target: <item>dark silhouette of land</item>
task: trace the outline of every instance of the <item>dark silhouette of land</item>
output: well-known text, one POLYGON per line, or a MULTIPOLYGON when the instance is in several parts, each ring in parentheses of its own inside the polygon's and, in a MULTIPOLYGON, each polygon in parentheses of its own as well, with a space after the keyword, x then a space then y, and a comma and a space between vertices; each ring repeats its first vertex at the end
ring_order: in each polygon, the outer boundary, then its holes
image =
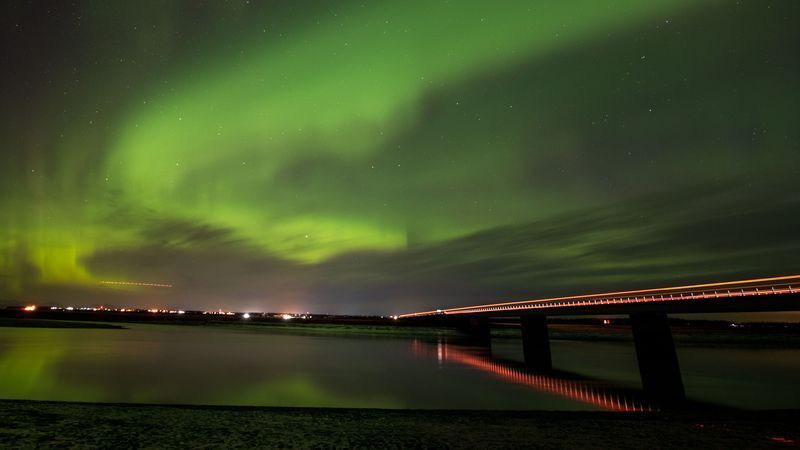
POLYGON ((797 445, 800 440, 800 411, 749 411, 657 413, 456 411, 296 408, 214 407, 101 404, 16 401, 0 401, 0 447, 29 448, 69 447, 132 448, 506 448, 768 448, 797 445))

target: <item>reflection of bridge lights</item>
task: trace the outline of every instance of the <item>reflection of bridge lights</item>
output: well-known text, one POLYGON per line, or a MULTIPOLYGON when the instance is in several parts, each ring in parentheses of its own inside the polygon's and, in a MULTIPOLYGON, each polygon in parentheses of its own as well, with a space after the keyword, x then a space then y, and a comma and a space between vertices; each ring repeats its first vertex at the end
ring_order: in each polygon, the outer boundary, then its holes
MULTIPOLYGON (((504 380, 523 385, 545 392, 589 404, 606 410, 622 412, 636 412, 651 411, 656 410, 638 397, 633 393, 618 392, 591 380, 575 380, 561 378, 543 373, 531 372, 506 363, 475 355, 443 342, 439 342, 436 348, 436 354, 437 360, 440 364, 444 361, 452 361, 469 366, 475 369, 493 374, 504 380)), ((432 355, 433 348, 414 339, 412 343, 412 351, 417 354, 432 355)))

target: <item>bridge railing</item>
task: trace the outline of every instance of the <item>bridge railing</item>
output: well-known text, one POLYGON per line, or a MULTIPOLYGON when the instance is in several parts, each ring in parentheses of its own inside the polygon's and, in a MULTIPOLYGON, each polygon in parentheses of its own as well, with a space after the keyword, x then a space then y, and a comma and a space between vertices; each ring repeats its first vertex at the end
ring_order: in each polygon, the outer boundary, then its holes
POLYGON ((659 302, 694 301, 766 295, 782 295, 800 293, 800 275, 746 280, 685 286, 572 296, 509 302, 442 309, 398 315, 399 318, 408 318, 441 315, 452 315, 527 310, 533 310, 625 304, 639 304, 659 302))

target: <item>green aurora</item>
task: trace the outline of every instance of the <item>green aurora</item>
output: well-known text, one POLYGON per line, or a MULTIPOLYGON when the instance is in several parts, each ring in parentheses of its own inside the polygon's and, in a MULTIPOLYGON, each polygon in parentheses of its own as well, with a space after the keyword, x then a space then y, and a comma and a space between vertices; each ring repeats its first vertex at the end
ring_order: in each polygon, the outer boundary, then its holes
POLYGON ((11 1, 2 6, 3 93, 0 165, 0 299, 6 304, 30 303, 64 305, 70 302, 247 310, 308 310, 344 313, 386 313, 501 298, 519 298, 798 272, 800 201, 794 180, 800 176, 798 136, 800 7, 796 2, 640 1, 429 1, 353 2, 116 2, 85 1, 56 6, 11 1), (102 280, 171 284, 171 289, 104 285, 102 280))

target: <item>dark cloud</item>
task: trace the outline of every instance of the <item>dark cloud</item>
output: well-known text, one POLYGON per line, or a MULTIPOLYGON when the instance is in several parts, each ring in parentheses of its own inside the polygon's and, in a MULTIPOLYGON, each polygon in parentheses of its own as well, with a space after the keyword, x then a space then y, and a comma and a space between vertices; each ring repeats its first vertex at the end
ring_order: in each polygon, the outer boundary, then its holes
MULTIPOLYGON (((702 189, 714 193, 698 198, 696 187, 645 196, 608 207, 586 209, 529 224, 499 227, 445 242, 393 252, 356 252, 344 254, 316 264, 300 264, 270 256, 234 237, 232 231, 201 224, 167 221, 145 231, 151 243, 139 248, 100 251, 85 262, 95 274, 137 274, 146 279, 168 282, 176 286, 167 293, 159 292, 153 299, 182 307, 223 307, 256 310, 306 310, 354 313, 385 313, 502 299, 514 299, 706 281, 747 276, 770 275, 800 271, 796 256, 800 246, 793 233, 800 225, 800 220, 794 213, 800 205, 800 198, 776 195, 785 191, 785 186, 767 185, 757 189, 728 183, 702 189), (181 245, 189 241, 200 245, 181 245)), ((105 296, 104 290, 93 292, 98 301, 105 296)), ((136 293, 144 299, 152 294, 145 290, 136 293)))

